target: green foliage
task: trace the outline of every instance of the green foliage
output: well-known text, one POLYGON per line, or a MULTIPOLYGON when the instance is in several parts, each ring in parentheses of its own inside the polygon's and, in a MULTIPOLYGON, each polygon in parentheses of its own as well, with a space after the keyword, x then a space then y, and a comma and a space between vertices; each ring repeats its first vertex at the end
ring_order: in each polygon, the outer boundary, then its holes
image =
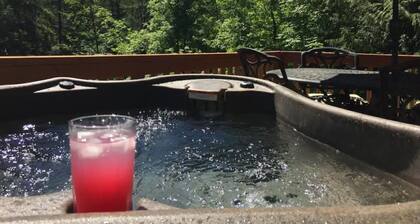
MULTIPOLYGON (((323 46, 335 46, 359 52, 389 52, 390 48, 389 43, 390 39, 388 25, 391 15, 391 0, 222 0, 11 0, 0 0, 0 54, 6 55, 51 54, 141 53, 198 52, 233 51, 242 46, 260 49, 285 50, 303 50, 323 46)), ((410 2, 419 0, 401 0, 400 14, 402 23, 401 50, 406 53, 420 53, 420 14, 410 13, 407 9, 410 2)))
POLYGON ((129 27, 136 30, 144 28, 144 26, 147 22, 149 18, 149 14, 147 6, 148 4, 148 0, 115 0, 117 1, 121 1, 121 11, 123 11, 123 19, 129 27))
POLYGON ((123 21, 113 18, 110 11, 99 5, 97 1, 91 0, 82 4, 78 1, 74 0, 65 0, 65 11, 63 12, 65 24, 64 23, 65 31, 64 44, 75 53, 82 54, 86 53, 90 54, 95 53, 115 53, 114 49, 116 49, 118 44, 126 41, 127 34, 130 30, 123 21))
POLYGON ((40 0, 0 0, 0 54, 6 55, 33 54, 41 54, 48 51, 54 38, 54 30, 50 23, 51 17, 52 17, 50 9, 46 6, 46 1, 40 0))

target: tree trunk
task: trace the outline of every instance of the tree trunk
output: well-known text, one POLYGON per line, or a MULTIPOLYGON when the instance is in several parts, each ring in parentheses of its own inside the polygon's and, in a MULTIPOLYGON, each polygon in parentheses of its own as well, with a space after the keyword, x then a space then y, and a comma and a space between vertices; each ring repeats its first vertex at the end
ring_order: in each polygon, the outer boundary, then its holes
POLYGON ((277 27, 277 22, 275 17, 274 10, 276 10, 277 2, 277 0, 270 0, 270 7, 269 12, 270 10, 270 15, 272 23, 272 38, 273 42, 275 42, 277 38, 277 32, 278 34, 277 27))
POLYGON ((117 19, 121 19, 122 18, 121 9, 121 5, 120 0, 115 0, 114 3, 115 12, 115 16, 117 19))
POLYGON ((58 14, 57 12, 58 18, 58 30, 57 28, 58 36, 58 43, 61 44, 62 44, 63 40, 62 29, 62 0, 57 0, 57 6, 58 14))
POLYGON ((99 53, 99 46, 98 33, 96 24, 95 19, 94 0, 90 0, 89 5, 89 7, 91 19, 93 33, 93 37, 95 46, 95 53, 99 53))

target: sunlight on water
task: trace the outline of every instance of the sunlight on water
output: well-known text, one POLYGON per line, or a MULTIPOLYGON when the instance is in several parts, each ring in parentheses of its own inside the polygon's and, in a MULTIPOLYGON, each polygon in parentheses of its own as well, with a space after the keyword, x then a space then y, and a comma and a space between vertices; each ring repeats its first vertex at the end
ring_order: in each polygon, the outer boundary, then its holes
POLYGON ((227 116, 223 119, 210 121, 191 118, 180 112, 161 117, 158 112, 150 117, 143 114, 138 117, 145 127, 139 130, 140 134, 148 137, 138 148, 137 162, 136 197, 145 197, 178 207, 277 207, 381 204, 412 200, 420 197, 419 191, 396 182, 392 178, 382 177, 381 173, 334 150, 304 137, 284 124, 278 124, 273 117, 265 115, 243 115, 227 116), (164 127, 149 134, 158 123, 164 127))
POLYGON ((18 129, 8 133, 1 133, 0 142, 0 194, 6 196, 24 195, 24 196, 60 190, 64 187, 69 185, 69 160, 68 141, 66 133, 68 128, 63 124, 56 125, 50 122, 38 125, 30 123, 19 125, 18 129))
MULTIPOLYGON (((420 198, 420 193, 417 188, 413 188, 339 152, 306 138, 284 124, 276 122, 273 116, 257 114, 239 115, 228 115, 223 118, 211 120, 191 117, 184 112, 157 109, 145 111, 133 111, 125 113, 138 118, 137 145, 134 192, 134 198, 144 197, 174 206, 186 208, 213 207, 217 208, 234 207, 285 207, 382 204, 408 201, 420 198)), ((0 134, 0 196, 20 196, 33 195, 70 189, 70 170, 67 128, 65 119, 54 119, 54 121, 43 121, 20 123, 8 123, 0 134)))

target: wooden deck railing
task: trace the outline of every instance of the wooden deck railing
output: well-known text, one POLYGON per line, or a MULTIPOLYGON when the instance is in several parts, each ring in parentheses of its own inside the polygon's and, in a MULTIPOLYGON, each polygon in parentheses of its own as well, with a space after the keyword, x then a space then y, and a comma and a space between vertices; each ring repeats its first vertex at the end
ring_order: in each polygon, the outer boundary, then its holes
MULTIPOLYGON (((238 57, 236 53, 198 53, 196 54, 167 54, 145 55, 117 55, 113 56, 109 55, 81 56, 33 56, 11 57, 0 57, 0 85, 20 83, 35 81, 55 77, 61 77, 65 76, 78 78, 91 79, 112 79, 120 77, 142 78, 148 75, 154 75, 178 73, 213 73, 243 75, 238 57)), ((390 63, 390 55, 378 54, 359 54, 359 61, 360 67, 368 69, 376 69, 390 63)), ((294 67, 300 65, 300 56, 301 52, 293 51, 272 51, 267 53, 282 57, 288 65, 294 67)), ((410 56, 406 55, 400 57, 402 61, 419 58, 420 56, 410 56)))

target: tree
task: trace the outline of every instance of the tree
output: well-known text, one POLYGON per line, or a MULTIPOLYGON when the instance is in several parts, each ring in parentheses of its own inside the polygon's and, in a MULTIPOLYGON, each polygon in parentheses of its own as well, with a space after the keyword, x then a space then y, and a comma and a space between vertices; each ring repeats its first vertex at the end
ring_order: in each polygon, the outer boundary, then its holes
POLYGON ((0 30, 2 31, 0 34, 0 55, 17 55, 21 54, 28 55, 40 54, 49 51, 55 42, 55 33, 52 22, 53 18, 52 9, 46 0, 22 0, 18 1, 12 0, 0 0, 0 30))
MULTIPOLYGON (((420 52, 420 13, 411 13, 409 10, 410 4, 417 0, 400 0, 400 18, 402 27, 401 28, 401 38, 400 47, 403 52, 420 52)), ((385 44, 389 49, 389 43, 390 35, 389 37, 388 22, 392 16, 392 0, 385 0, 381 3, 373 4, 373 8, 377 13, 375 19, 374 17, 375 22, 381 26, 386 34, 387 40, 385 44)))
MULTIPOLYGON (((388 23, 391 15, 391 0, 224 0, 17 0, 0 0, 0 54, 7 55, 48 54, 138 53, 189 52, 233 51, 244 46, 260 49, 301 50, 322 46, 334 46, 360 52, 390 52, 388 23)), ((420 14, 409 13, 409 4, 419 0, 401 0, 402 35, 400 47, 403 53, 420 53, 420 14)))
POLYGON ((144 28, 150 17, 149 14, 148 5, 149 1, 147 0, 122 0, 121 7, 124 13, 124 20, 129 27, 135 30, 139 30, 144 28))
POLYGON ((128 33, 130 29, 126 26, 124 22, 113 18, 110 11, 100 5, 101 1, 95 0, 83 1, 83 3, 75 0, 65 0, 65 11, 63 12, 65 20, 64 29, 65 37, 63 43, 63 48, 70 49, 74 53, 86 53, 90 54, 97 53, 113 53, 118 44, 125 41, 128 33))

